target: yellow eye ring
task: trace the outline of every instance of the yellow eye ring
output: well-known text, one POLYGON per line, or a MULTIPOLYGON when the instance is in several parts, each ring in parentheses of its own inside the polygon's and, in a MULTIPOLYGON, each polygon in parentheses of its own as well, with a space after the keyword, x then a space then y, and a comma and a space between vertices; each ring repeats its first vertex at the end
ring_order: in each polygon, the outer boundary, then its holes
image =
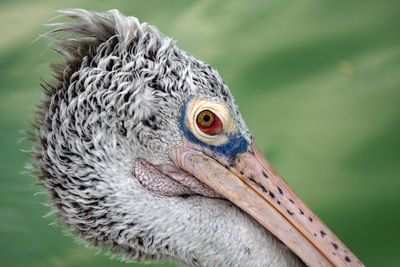
POLYGON ((235 121, 232 119, 229 111, 223 104, 199 98, 193 98, 187 105, 185 117, 185 122, 190 131, 194 134, 195 137, 202 142, 213 145, 221 145, 227 143, 229 133, 237 132, 237 127, 235 121))

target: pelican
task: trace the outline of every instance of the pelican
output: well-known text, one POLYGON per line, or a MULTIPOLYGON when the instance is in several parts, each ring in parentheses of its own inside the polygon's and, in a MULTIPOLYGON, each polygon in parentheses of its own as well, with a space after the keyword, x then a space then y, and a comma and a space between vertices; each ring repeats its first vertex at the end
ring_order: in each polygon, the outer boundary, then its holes
POLYGON ((33 153, 40 183, 47 189, 51 203, 61 222, 67 225, 73 233, 94 245, 133 261, 169 261, 192 266, 364 266, 357 258, 305 204, 271 166, 257 147, 226 84, 212 67, 178 48, 173 40, 146 23, 140 23, 136 17, 126 17, 116 10, 100 13, 78 9, 60 11, 73 22, 55 24, 56 28, 48 34, 64 58, 64 63, 53 66, 54 79, 43 83, 46 94, 37 117, 33 153))

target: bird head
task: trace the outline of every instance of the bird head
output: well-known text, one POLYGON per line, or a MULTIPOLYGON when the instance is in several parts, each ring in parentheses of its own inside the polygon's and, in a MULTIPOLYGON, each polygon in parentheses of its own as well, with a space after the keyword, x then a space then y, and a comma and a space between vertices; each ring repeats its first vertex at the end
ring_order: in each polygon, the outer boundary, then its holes
MULTIPOLYGON (((58 24, 53 33, 65 33, 53 39, 66 61, 54 69, 56 79, 44 85, 48 98, 43 103, 37 123, 37 144, 34 153, 41 174, 40 180, 50 193, 51 199, 63 222, 92 243, 127 253, 135 259, 150 258, 162 255, 188 262, 189 255, 179 256, 179 242, 191 235, 200 237, 204 234, 192 228, 186 231, 191 223, 213 228, 213 233, 201 239, 218 252, 216 238, 228 236, 239 243, 247 245, 254 251, 262 252, 268 246, 265 235, 271 233, 307 264, 313 266, 327 266, 362 265, 350 251, 306 205, 271 166, 257 147, 251 134, 240 114, 237 104, 219 74, 209 65, 179 49, 173 41, 148 24, 140 24, 136 18, 123 16, 117 11, 98 13, 81 10, 61 11, 79 22, 70 24, 58 24), (162 234, 163 222, 172 233, 162 234), (181 208, 181 216, 171 216, 181 208), (250 230, 237 229, 238 226, 247 226, 250 230), (246 236, 252 236, 250 241, 244 240, 246 236), (166 242, 175 238, 176 242, 166 242)), ((187 243, 191 254, 197 253, 192 243, 187 243)), ((221 262, 229 263, 226 259, 220 258, 221 262)), ((191 256, 191 264, 196 264, 191 256)))

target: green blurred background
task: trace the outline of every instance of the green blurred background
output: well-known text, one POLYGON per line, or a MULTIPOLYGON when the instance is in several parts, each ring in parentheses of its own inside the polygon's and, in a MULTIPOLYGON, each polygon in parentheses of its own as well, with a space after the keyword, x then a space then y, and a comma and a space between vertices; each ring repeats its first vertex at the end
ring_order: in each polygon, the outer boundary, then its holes
POLYGON ((50 209, 44 205, 47 199, 45 194, 33 195, 43 189, 33 185, 34 178, 22 173, 28 158, 20 151, 29 149, 29 142, 23 140, 41 95, 39 87, 40 79, 50 78, 48 62, 60 60, 44 39, 31 43, 38 35, 48 30, 43 24, 56 15, 53 10, 78 7, 102 11, 114 8, 157 26, 160 30, 178 41, 178 46, 214 66, 220 73, 236 98, 243 116, 261 149, 294 189, 367 266, 400 266, 400 210, 400 104, 400 1, 319 1, 315 0, 295 1, 246 1, 240 0, 178 1, 154 0, 142 1, 14 1, 0 1, 0 184, 0 266, 133 266, 112 259, 95 249, 86 247, 65 234, 63 226, 51 225, 55 216, 43 217, 50 209))

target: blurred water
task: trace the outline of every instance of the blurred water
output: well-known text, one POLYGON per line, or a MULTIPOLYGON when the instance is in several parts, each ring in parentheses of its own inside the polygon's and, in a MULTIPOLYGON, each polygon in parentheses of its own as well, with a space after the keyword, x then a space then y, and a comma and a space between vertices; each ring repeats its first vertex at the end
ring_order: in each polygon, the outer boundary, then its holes
POLYGON ((399 266, 399 208, 400 97, 400 32, 399 1, 340 1, 322 2, 313 0, 297 2, 269 1, 162 1, 47 1, 4 1, 0 2, 0 147, 0 215, 0 266, 112 266, 125 265, 79 243, 63 233, 64 229, 59 226, 48 226, 55 220, 53 216, 42 218, 50 209, 42 204, 46 202, 46 195, 33 195, 42 188, 32 185, 34 178, 20 174, 27 159, 20 149, 29 149, 29 141, 18 142, 27 130, 40 96, 39 82, 50 77, 47 62, 60 60, 44 39, 31 43, 39 34, 47 31, 43 24, 55 16, 54 9, 79 7, 104 11, 116 7, 126 14, 138 16, 141 21, 147 21, 178 41, 179 46, 217 68, 235 96, 243 116, 265 154, 296 191, 367 266, 399 266))

